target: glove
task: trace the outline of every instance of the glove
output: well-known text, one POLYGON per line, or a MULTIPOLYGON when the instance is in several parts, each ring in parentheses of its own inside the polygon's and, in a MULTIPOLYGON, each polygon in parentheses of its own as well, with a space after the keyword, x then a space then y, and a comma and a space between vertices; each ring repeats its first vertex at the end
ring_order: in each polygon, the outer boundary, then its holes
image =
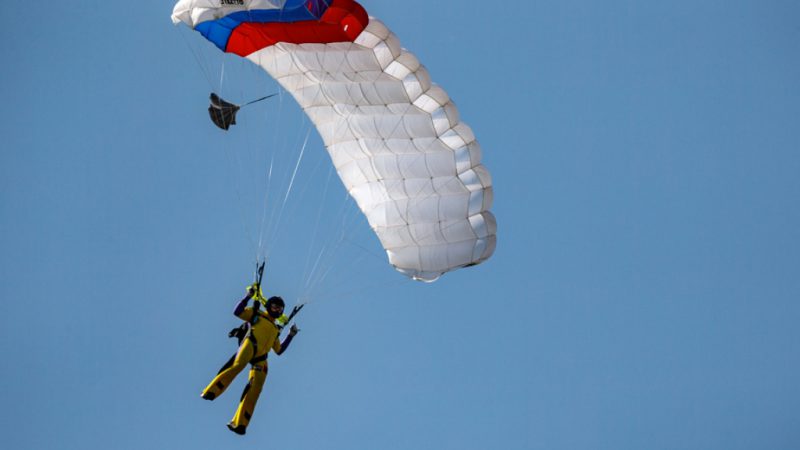
POLYGON ((259 300, 263 298, 263 293, 260 287, 257 283, 253 283, 247 287, 247 291, 248 295, 252 298, 258 299, 259 300))

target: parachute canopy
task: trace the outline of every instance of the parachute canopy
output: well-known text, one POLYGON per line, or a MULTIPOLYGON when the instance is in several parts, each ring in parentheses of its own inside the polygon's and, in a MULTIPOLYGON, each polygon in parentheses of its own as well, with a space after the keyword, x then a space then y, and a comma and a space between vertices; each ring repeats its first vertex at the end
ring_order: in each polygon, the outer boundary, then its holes
POLYGON ((416 280, 431 281, 451 270, 479 263, 491 257, 496 245, 496 221, 490 210, 493 194, 490 174, 481 163, 481 148, 446 92, 432 81, 426 69, 377 18, 370 17, 361 5, 351 0, 179 0, 174 9, 172 19, 194 28, 223 51, 241 55, 264 69, 294 97, 318 129, 340 178, 379 238, 393 267, 416 280))

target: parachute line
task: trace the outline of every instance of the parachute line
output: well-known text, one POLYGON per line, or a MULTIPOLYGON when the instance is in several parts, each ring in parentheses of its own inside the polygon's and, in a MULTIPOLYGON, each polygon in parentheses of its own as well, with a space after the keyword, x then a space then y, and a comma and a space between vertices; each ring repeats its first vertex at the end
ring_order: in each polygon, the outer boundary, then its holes
POLYGON ((271 154, 269 161, 269 169, 267 172, 267 187, 264 193, 264 202, 261 211, 261 225, 258 237, 258 255, 259 257, 264 250, 264 232, 266 227, 267 213, 267 209, 269 209, 269 195, 270 191, 269 187, 272 182, 272 170, 275 163, 275 154, 271 154))
POLYGON ((301 162, 303 158, 308 141, 311 132, 311 128, 309 128, 301 148, 300 154, 292 174, 290 182, 285 196, 283 201, 285 205, 292 191, 292 188, 301 162))
MULTIPOLYGON (((237 153, 228 147, 227 147, 223 149, 228 157, 229 165, 234 171, 239 173, 239 175, 231 177, 235 180, 241 179, 243 171, 241 161, 237 153)), ((246 217, 245 212, 239 207, 239 216, 247 238, 250 242, 251 248, 257 247, 253 239, 250 229, 249 222, 246 217)), ((240 205, 244 205, 244 198, 239 184, 234 181, 233 183, 233 187, 240 205)), ((258 258, 256 255, 256 261, 258 258)))
POLYGON ((204 64, 201 60, 199 53, 193 45, 189 43, 189 42, 182 27, 180 33, 183 40, 190 52, 194 56, 195 62, 199 68, 209 86, 213 89, 213 84, 208 68, 208 63, 204 64))
MULTIPOLYGON (((333 171, 332 165, 329 169, 323 193, 322 200, 319 204, 317 216, 311 241, 310 242, 306 260, 304 267, 304 274, 308 274, 308 266, 314 245, 315 245, 319 229, 323 209, 326 202, 328 192, 333 171)), ((311 277, 310 273, 306 278, 305 276, 306 282, 306 288, 311 277)), ((313 273, 312 269, 311 273, 313 273)))

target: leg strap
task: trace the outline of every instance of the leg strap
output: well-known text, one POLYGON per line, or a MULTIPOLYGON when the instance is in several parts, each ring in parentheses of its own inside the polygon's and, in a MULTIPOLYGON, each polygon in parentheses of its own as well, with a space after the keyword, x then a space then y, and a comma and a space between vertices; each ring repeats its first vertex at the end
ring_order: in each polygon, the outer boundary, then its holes
POLYGON ((250 364, 254 365, 260 362, 266 361, 268 356, 268 353, 266 353, 258 357, 256 357, 250 360, 250 364))

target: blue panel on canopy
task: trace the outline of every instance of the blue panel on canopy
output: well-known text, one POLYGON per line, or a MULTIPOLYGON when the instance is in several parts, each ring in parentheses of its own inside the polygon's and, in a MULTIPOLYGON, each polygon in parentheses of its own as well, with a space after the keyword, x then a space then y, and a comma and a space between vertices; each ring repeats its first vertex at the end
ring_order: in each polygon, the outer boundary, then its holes
POLYGON ((241 11, 235 12, 217 20, 202 22, 194 28, 221 50, 225 50, 232 31, 242 23, 247 22, 267 23, 274 22, 286 23, 319 19, 328 7, 330 2, 325 0, 289 0, 285 4, 283 9, 272 9, 241 11))

